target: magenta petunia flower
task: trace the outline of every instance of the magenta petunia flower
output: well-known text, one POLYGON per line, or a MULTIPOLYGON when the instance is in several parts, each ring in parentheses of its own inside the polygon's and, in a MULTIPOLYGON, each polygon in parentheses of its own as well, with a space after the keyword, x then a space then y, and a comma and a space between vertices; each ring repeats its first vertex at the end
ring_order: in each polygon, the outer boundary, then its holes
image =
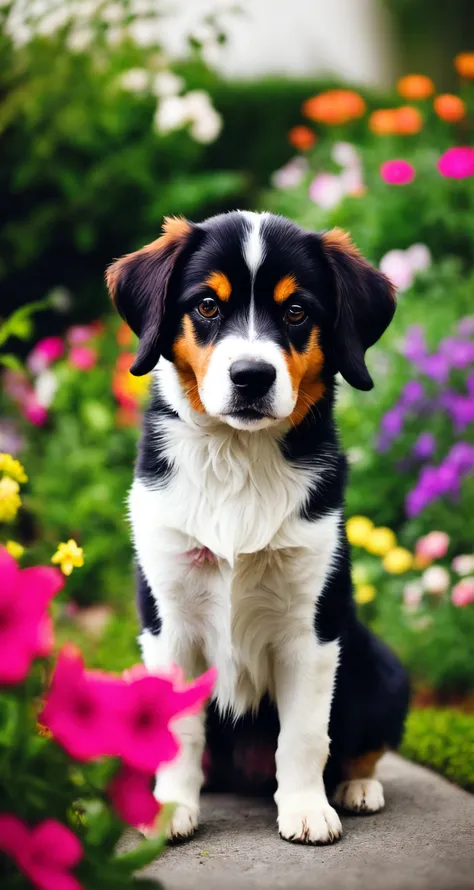
POLYGON ((437 168, 441 175, 448 178, 461 179, 474 175, 474 148, 467 146, 462 147, 453 147, 449 149, 442 155, 437 164, 437 168))
POLYGON ((20 570, 16 561, 4 548, 0 548, 0 683, 9 684, 22 682, 27 675, 34 658, 49 653, 51 646, 51 630, 46 610, 48 603, 64 585, 64 578, 57 569, 48 567, 37 567, 20 570))
POLYGON ((31 829, 27 824, 13 814, 0 813, 0 850, 15 861, 18 867, 33 885, 43 890, 84 890, 78 879, 69 871, 81 861, 83 854, 82 846, 76 835, 66 826, 54 819, 46 819, 31 829))
POLYGON ((87 346, 73 346, 70 351, 69 356, 69 361, 70 365, 80 370, 89 371, 95 366, 97 359, 97 352, 94 348, 87 346))
POLYGON ((56 336, 51 336, 42 339, 36 344, 29 354, 27 360, 27 366, 33 374, 38 374, 63 355, 64 351, 64 344, 61 338, 56 336))
POLYGON ((391 185, 404 185, 413 181, 415 177, 415 169, 409 162, 402 160, 392 160, 384 162, 381 166, 380 171, 381 178, 387 183, 391 185))
POLYGON ((161 808, 152 791, 152 779, 150 774, 139 771, 127 766, 122 766, 109 785, 108 794, 117 813, 123 821, 137 828, 151 827, 159 814, 161 808))

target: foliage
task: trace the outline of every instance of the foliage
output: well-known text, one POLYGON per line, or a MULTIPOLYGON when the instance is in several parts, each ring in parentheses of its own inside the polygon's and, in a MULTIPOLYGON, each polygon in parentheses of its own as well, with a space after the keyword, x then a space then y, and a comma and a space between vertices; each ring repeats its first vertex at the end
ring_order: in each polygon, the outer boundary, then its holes
POLYGON ((412 711, 408 717, 401 752, 407 758, 432 768, 468 790, 474 791, 474 715, 460 713, 454 710, 443 710, 427 709, 412 711))

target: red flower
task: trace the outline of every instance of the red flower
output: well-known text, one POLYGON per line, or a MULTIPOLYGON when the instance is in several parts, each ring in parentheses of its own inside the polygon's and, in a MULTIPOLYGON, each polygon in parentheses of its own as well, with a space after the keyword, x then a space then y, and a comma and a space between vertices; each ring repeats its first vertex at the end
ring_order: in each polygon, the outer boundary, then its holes
POLYGON ((309 127, 302 125, 291 128, 288 134, 288 141, 292 146, 301 151, 307 151, 316 143, 316 136, 312 130, 309 127))
POLYGON ((75 867, 81 861, 83 853, 81 844, 77 836, 64 825, 53 819, 47 819, 32 829, 24 822, 13 814, 0 814, 0 850, 14 860, 19 868, 33 885, 43 890, 82 890, 82 886, 75 876, 70 873, 70 869, 75 867))
POLYGON ((16 562, 4 548, 0 548, 0 683, 17 683, 24 680, 35 657, 43 655, 50 652, 51 631, 46 610, 48 603, 63 586, 65 580, 57 569, 46 567, 37 567, 20 570, 16 562))
POLYGON ((108 788, 108 794, 117 813, 123 821, 137 828, 149 827, 154 824, 155 820, 159 813, 161 808, 152 791, 151 775, 123 765, 120 770, 113 779, 108 788))
POLYGON ((196 713, 210 694, 216 678, 215 669, 210 669, 193 683, 177 688, 173 681, 163 677, 149 675, 135 679, 128 683, 120 701, 121 745, 120 755, 128 765, 149 774, 155 772, 159 765, 173 760, 179 749, 177 740, 169 727, 170 720, 185 713, 196 713))
POLYGON ((117 701, 125 684, 115 676, 97 672, 85 672, 81 654, 71 646, 66 646, 59 654, 46 704, 39 718, 40 723, 47 727, 72 757, 81 761, 87 761, 105 755, 114 755, 119 753, 121 747, 111 713, 117 708, 117 701))

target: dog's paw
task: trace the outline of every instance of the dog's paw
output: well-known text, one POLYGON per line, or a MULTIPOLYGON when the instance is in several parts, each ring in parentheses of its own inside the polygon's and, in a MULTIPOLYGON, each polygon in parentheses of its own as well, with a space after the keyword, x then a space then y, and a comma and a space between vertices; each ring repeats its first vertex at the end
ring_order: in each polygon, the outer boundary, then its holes
POLYGON ((344 809, 353 812, 363 814, 370 814, 378 812, 383 808, 385 803, 384 798, 383 788, 381 784, 377 779, 371 778, 362 779, 362 778, 343 782, 337 787, 334 799, 334 803, 344 809))
POLYGON ((191 837, 195 832, 199 823, 199 808, 182 804, 178 804, 175 809, 172 817, 166 828, 166 835, 169 841, 180 841, 191 837))
POLYGON ((342 828, 340 820, 336 812, 325 799, 316 799, 308 805, 303 805, 298 809, 279 806, 278 824, 279 834, 284 839, 295 843, 316 844, 330 844, 336 841, 342 834, 342 828))

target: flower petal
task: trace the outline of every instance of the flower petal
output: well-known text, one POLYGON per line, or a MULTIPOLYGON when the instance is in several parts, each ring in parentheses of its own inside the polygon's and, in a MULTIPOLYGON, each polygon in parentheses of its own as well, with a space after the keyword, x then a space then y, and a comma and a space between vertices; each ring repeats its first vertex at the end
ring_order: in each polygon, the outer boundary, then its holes
POLYGON ((31 837, 32 850, 39 850, 42 859, 51 863, 51 867, 74 867, 82 859, 83 851, 81 842, 75 834, 65 825, 54 819, 47 819, 33 829, 31 837))
POLYGON ((13 814, 0 813, 0 850, 15 859, 19 853, 26 850, 30 841, 30 832, 27 825, 20 819, 13 814))
POLYGON ((0 602, 6 602, 14 595, 20 572, 17 562, 8 552, 5 547, 0 547, 0 577, 2 582, 0 586, 0 602))

